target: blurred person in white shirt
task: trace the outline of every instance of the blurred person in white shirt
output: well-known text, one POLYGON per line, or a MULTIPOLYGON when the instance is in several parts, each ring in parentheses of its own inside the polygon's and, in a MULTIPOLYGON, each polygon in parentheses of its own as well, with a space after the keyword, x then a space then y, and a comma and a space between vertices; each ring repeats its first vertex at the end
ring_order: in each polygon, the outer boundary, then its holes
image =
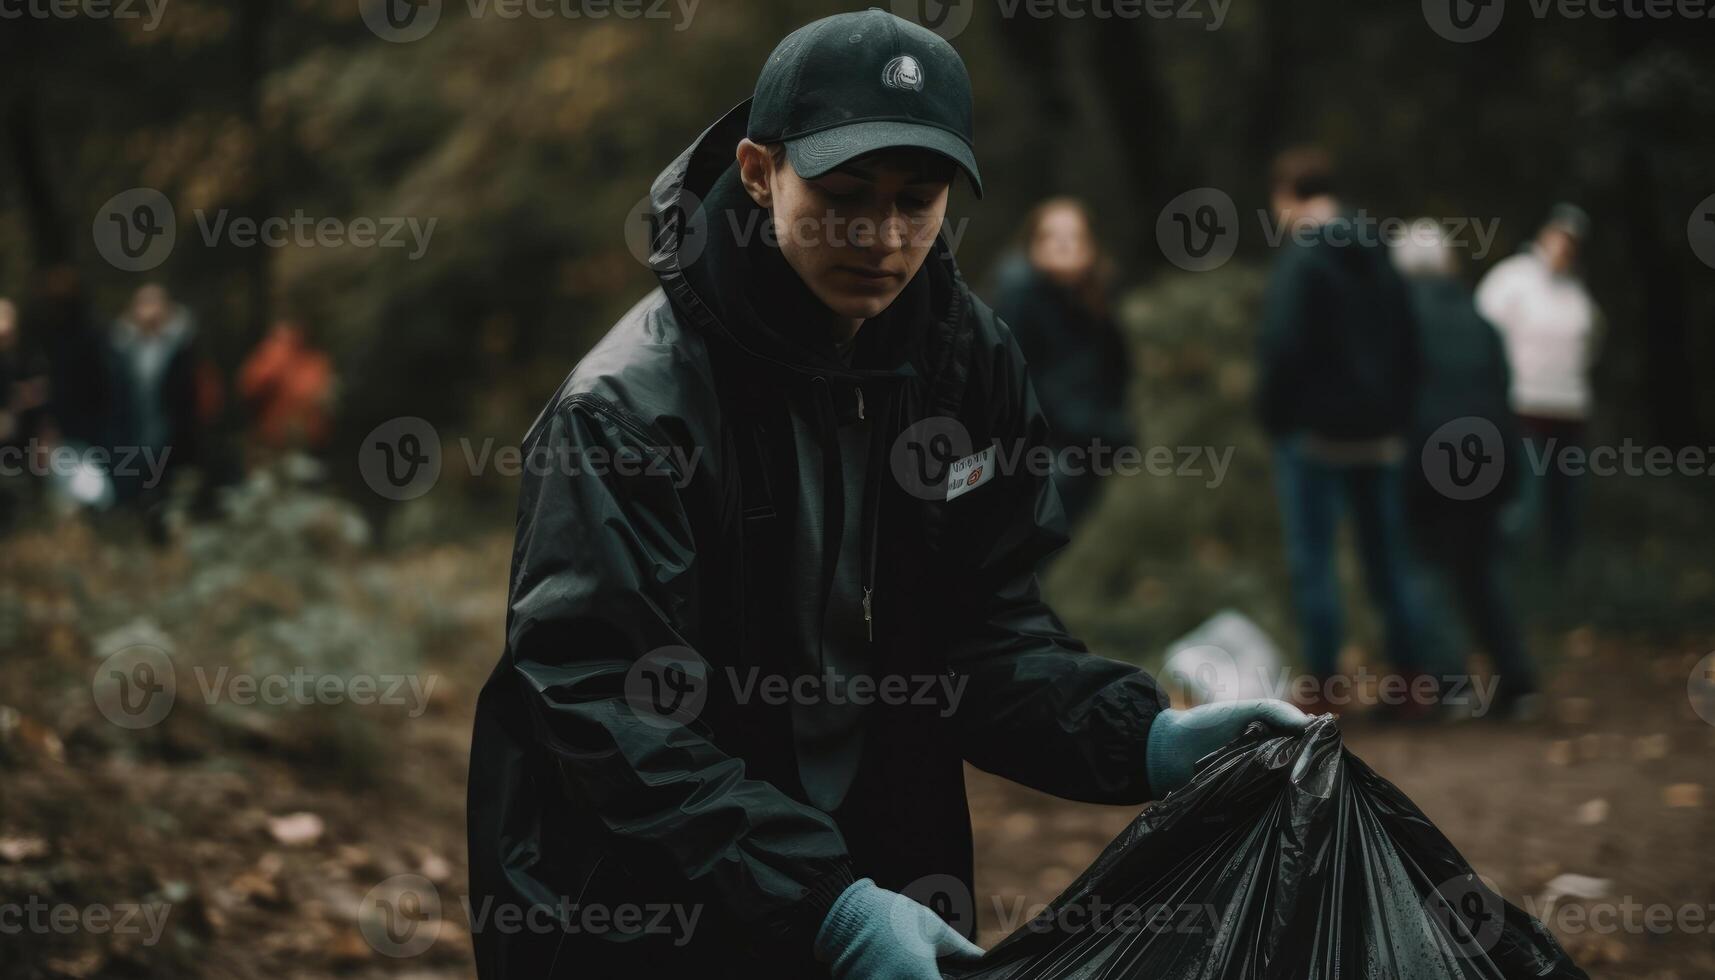
POLYGON ((1482 280, 1476 294, 1477 309, 1501 332, 1512 375, 1510 398, 1528 446, 1526 469, 1516 524, 1526 532, 1546 521, 1550 561, 1559 569, 1570 558, 1576 538, 1574 480, 1563 460, 1567 452, 1582 447, 1593 406, 1590 378, 1600 332, 1601 316, 1579 273, 1578 260, 1591 228, 1588 214, 1573 204, 1556 205, 1530 248, 1497 264, 1482 280))

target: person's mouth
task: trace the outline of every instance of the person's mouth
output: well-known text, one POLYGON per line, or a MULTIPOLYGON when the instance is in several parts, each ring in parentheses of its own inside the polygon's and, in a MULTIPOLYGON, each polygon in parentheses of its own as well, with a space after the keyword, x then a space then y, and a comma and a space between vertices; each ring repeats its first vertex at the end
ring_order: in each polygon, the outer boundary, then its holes
POLYGON ((874 283, 882 283, 894 281, 902 277, 899 273, 892 271, 878 268, 846 265, 838 267, 840 270, 849 274, 858 279, 874 283))

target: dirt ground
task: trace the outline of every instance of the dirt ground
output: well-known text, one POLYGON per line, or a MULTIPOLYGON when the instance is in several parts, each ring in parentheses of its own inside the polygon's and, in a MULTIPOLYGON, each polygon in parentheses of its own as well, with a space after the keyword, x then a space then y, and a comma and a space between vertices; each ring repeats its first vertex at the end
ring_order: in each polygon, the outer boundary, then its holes
MULTIPOLYGON (((216 559, 141 552, 77 531, 13 540, 0 558, 0 901, 82 907, 131 903, 171 909, 156 940, 111 929, 45 929, 0 939, 0 977, 455 977, 472 975, 463 908, 465 759, 473 698, 498 649, 507 542, 503 537, 378 559, 338 543, 338 517, 309 519, 322 543, 305 568, 272 543, 225 575, 216 559), (189 664, 264 664, 271 643, 291 645, 299 626, 345 638, 354 656, 379 656, 380 627, 400 641, 397 664, 438 680, 422 709, 239 711, 184 696, 163 723, 132 733, 104 721, 92 704, 90 676, 112 642, 90 624, 128 622, 147 611, 175 641, 181 676, 189 664), (377 889, 405 874, 431 882, 438 907, 418 911, 434 939, 420 954, 394 958, 373 943, 377 889)), ((1583 632, 1573 634, 1543 722, 1404 729, 1348 724, 1348 746, 1411 796, 1515 904, 1567 873, 1610 879, 1603 902, 1714 909, 1715 727, 1694 714, 1685 685, 1708 645, 1654 646, 1583 632)), ((1053 897, 1135 813, 1061 802, 973 771, 969 779, 977 834, 979 915, 985 943, 998 939, 1008 909, 1026 914, 1053 897)), ((1594 977, 1689 980, 1715 976, 1715 933, 1598 930, 1550 923, 1594 977)))

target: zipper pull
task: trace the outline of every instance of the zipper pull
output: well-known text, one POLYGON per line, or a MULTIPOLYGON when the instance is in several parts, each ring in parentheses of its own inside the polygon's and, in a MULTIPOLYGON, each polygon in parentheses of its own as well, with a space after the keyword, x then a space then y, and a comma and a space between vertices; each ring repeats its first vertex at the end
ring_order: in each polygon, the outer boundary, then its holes
POLYGON ((866 419, 865 412, 865 407, 863 391, 860 385, 856 389, 857 416, 860 421, 866 419))
POLYGON ((873 642, 873 622, 872 597, 873 587, 866 585, 863 590, 862 605, 865 624, 869 642, 873 642))

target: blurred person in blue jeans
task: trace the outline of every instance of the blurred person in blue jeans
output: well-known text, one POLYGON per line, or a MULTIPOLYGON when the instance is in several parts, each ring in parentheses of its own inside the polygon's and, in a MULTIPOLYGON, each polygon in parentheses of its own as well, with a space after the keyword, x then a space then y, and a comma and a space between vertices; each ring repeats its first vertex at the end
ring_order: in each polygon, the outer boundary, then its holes
POLYGON ((1589 236, 1590 220, 1583 210, 1570 204, 1557 204, 1529 249, 1501 261, 1481 280, 1475 296, 1479 311, 1501 331, 1512 373, 1511 402, 1530 448, 1530 477, 1525 479, 1512 530, 1528 534, 1540 521, 1546 524, 1549 567, 1562 570, 1574 552, 1576 537, 1576 479, 1567 467, 1566 453, 1582 450, 1593 404, 1590 373, 1599 340, 1601 316, 1578 271, 1579 252, 1589 236))
POLYGON ((1405 495, 1421 572, 1432 603, 1437 662, 1462 671, 1452 616, 1445 614, 1445 605, 1457 605, 1471 633, 1493 662, 1496 682, 1492 704, 1476 704, 1474 714, 1490 708, 1493 717, 1523 720, 1535 713, 1537 682, 1507 587, 1501 513, 1515 495, 1522 466, 1518 426, 1509 406, 1510 373, 1501 336, 1478 311, 1471 292, 1457 280, 1458 258, 1436 221, 1419 219, 1392 252, 1396 266, 1406 276, 1419 327, 1419 390, 1410 448, 1421 465, 1413 467, 1405 495))
POLYGON ((1129 353, 1111 310, 1111 262, 1097 242, 1086 206, 1072 197, 1054 197, 1037 204, 1024 221, 1020 248, 1003 258, 995 274, 995 309, 1017 337, 1049 425, 1052 448, 1070 465, 1056 469, 1055 479, 1070 522, 1076 524, 1095 501, 1100 479, 1116 450, 1131 444, 1134 437, 1126 407, 1129 353))
MULTIPOLYGON (((1417 646, 1423 619, 1411 575, 1403 507, 1402 468, 1417 389, 1416 323, 1403 280, 1392 266, 1386 249, 1338 200, 1331 161, 1321 149, 1302 146, 1283 153, 1274 163, 1270 201, 1283 235, 1267 289, 1259 338, 1257 395, 1260 420, 1274 442, 1277 486, 1305 664, 1322 685, 1305 703, 1312 710, 1336 710, 1344 700, 1333 680, 1342 638, 1342 617, 1335 557, 1336 534, 1348 508, 1354 521, 1367 588, 1384 615, 1388 658, 1409 682, 1417 681, 1422 668, 1417 646)), ((1404 717, 1428 712, 1428 704, 1392 704, 1404 717)))

